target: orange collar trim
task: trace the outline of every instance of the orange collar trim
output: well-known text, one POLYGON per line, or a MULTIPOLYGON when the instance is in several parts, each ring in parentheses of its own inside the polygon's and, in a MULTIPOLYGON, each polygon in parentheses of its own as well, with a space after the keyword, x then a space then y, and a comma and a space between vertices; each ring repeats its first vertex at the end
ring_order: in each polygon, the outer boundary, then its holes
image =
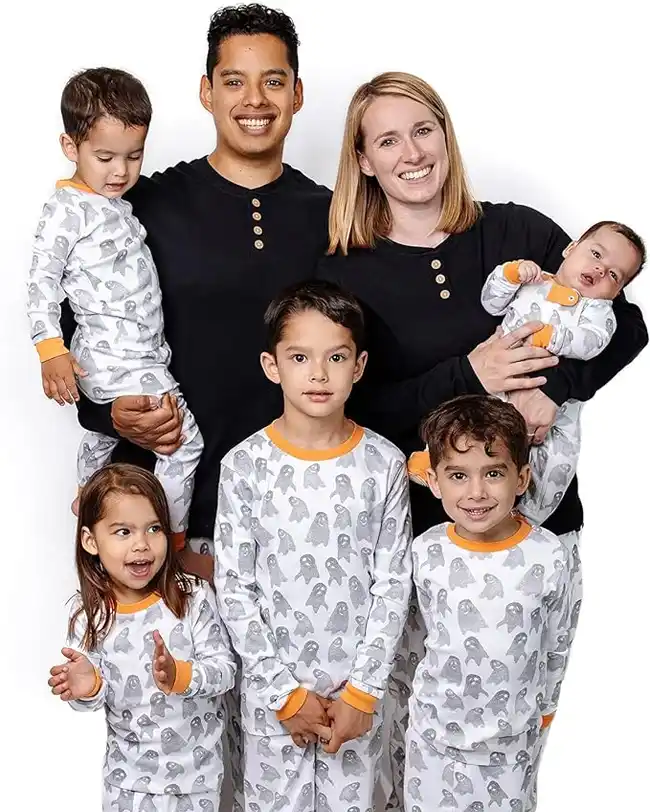
POLYGON ((161 595, 155 592, 137 602, 129 604, 117 603, 116 610, 116 614, 131 614, 148 608, 161 600, 161 595))
POLYGON ((337 458, 343 456, 351 451, 358 446, 364 435, 364 429, 355 423, 352 433, 348 439, 341 444, 332 448, 322 449, 307 449, 296 446, 287 441, 278 431, 273 424, 265 428, 265 432, 273 444, 277 446, 280 450, 296 458, 307 461, 323 461, 337 458))
POLYGON ((581 294, 576 290, 570 287, 562 285, 556 282, 554 276, 550 274, 543 274, 545 280, 551 282, 551 286, 547 294, 546 300, 552 303, 561 305, 567 307, 572 307, 578 304, 581 298, 581 294))
POLYGON ((63 179, 56 182, 56 188, 72 187, 92 194, 98 194, 91 188, 85 184, 74 181, 70 179, 63 179))
POLYGON ((455 524, 449 524, 447 527, 447 536, 453 543, 462 548, 474 552, 497 552, 505 550, 515 546, 525 539, 531 531, 531 527, 522 517, 516 517, 520 525, 513 535, 505 539, 492 541, 482 541, 468 540, 458 535, 455 528, 455 524))

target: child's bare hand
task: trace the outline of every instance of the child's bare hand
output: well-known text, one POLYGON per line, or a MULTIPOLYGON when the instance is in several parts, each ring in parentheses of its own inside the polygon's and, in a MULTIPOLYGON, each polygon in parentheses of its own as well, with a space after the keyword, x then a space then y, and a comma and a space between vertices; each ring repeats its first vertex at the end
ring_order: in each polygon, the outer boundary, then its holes
POLYGON ((349 705, 339 698, 328 708, 328 715, 332 723, 332 733, 329 743, 322 747, 324 751, 331 754, 336 753, 345 742, 361 737, 371 730, 373 722, 373 714, 363 712, 349 705))
POLYGON ((543 281, 542 270, 536 263, 530 260, 522 260, 518 267, 518 272, 520 283, 525 284, 540 283, 543 281))
POLYGON ((169 695, 176 679, 176 662, 167 648, 159 632, 156 629, 153 633, 155 646, 154 648, 152 668, 153 675, 156 685, 164 694, 169 695))
POLYGON ((66 663, 52 667, 50 671, 51 677, 48 682, 53 694, 59 695, 62 700, 67 701, 81 699, 89 696, 92 692, 96 682, 96 671, 92 664, 85 655, 70 648, 62 648, 62 655, 68 659, 66 663))
POLYGON ((76 377, 85 377, 88 373, 81 368, 72 354, 68 353, 44 361, 41 365, 43 390, 47 397, 54 400, 60 405, 71 404, 79 400, 76 377))
POLYGON ((300 747, 306 747, 309 743, 313 743, 320 739, 329 741, 331 735, 330 722, 327 712, 331 702, 313 692, 309 691, 304 704, 296 714, 282 723, 292 737, 294 744, 300 747))

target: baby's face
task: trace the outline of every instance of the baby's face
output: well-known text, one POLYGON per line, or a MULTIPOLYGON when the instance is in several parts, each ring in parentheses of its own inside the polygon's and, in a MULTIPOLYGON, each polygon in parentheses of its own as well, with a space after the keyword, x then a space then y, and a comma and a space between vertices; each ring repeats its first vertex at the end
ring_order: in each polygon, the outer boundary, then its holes
POLYGON ((602 227, 585 239, 572 243, 565 249, 563 262, 557 274, 557 281, 576 290, 585 297, 596 299, 614 299, 626 283, 630 281, 639 269, 640 256, 633 244, 624 236, 608 227, 602 227))
POLYGON ((107 117, 101 117, 90 131, 87 139, 75 148, 76 156, 70 156, 77 164, 77 177, 97 193, 110 198, 122 197, 137 181, 140 173, 144 154, 144 148, 147 131, 146 126, 127 127, 117 120, 107 117))

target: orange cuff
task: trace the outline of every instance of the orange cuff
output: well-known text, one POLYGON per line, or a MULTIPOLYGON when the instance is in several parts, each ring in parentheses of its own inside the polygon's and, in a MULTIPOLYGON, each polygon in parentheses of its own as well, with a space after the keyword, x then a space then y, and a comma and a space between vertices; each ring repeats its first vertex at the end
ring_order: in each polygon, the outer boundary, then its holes
POLYGON ((347 683, 339 698, 352 707, 365 713, 371 714, 375 712, 376 698, 365 692, 347 683))
POLYGON ((542 715, 541 729, 543 729, 549 726, 553 720, 556 713, 552 713, 547 715, 542 715))
POLYGON ((42 340, 35 345, 37 351, 41 362, 42 363, 51 359, 68 353, 69 351, 65 346, 62 338, 57 337, 42 340))
POLYGON ((171 541, 174 549, 177 553, 185 548, 186 534, 185 530, 179 532, 171 534, 171 541))
POLYGON ((176 668, 176 675, 175 680, 172 686, 171 692, 180 694, 187 690, 191 682, 192 670, 192 665, 190 662, 181 660, 175 660, 176 668))
POLYGON ((290 694, 287 701, 280 710, 276 712, 277 719, 282 722, 291 718, 297 714, 306 702, 308 695, 308 690, 303 687, 299 687, 290 694))
POLYGON ((428 487, 428 472, 431 467, 430 457, 428 451, 423 451, 413 452, 409 457, 407 467, 409 479, 418 484, 428 487))
POLYGON ((547 348, 551 342, 553 337, 553 325, 547 324, 542 328, 532 335, 532 346, 547 348))
POLYGON ((97 694, 101 688, 102 684, 102 677, 98 669, 94 666, 95 676, 95 682, 93 687, 90 693, 84 698, 91 698, 97 695, 97 694))
POLYGON ((520 261, 512 261, 504 264, 503 269, 504 276, 507 281, 513 284, 519 284, 520 281, 519 276, 519 270, 520 261))

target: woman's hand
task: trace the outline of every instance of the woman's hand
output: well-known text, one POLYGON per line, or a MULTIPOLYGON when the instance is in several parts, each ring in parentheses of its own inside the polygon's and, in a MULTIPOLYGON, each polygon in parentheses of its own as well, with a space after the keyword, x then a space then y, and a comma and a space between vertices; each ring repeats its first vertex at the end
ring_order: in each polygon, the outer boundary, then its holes
POLYGON ((526 421, 529 440, 531 444, 538 444, 542 443, 548 431, 555 421, 558 405, 539 389, 523 390, 511 392, 507 399, 515 406, 526 421))
POLYGON ((517 390, 538 388, 546 383, 546 378, 542 376, 532 377, 524 377, 532 373, 536 373, 543 369, 555 366, 558 362, 558 358, 544 348, 523 345, 527 338, 544 327, 542 322, 530 322, 504 336, 500 327, 493 335, 469 353, 468 358, 473 370, 487 393, 496 394, 517 390))

